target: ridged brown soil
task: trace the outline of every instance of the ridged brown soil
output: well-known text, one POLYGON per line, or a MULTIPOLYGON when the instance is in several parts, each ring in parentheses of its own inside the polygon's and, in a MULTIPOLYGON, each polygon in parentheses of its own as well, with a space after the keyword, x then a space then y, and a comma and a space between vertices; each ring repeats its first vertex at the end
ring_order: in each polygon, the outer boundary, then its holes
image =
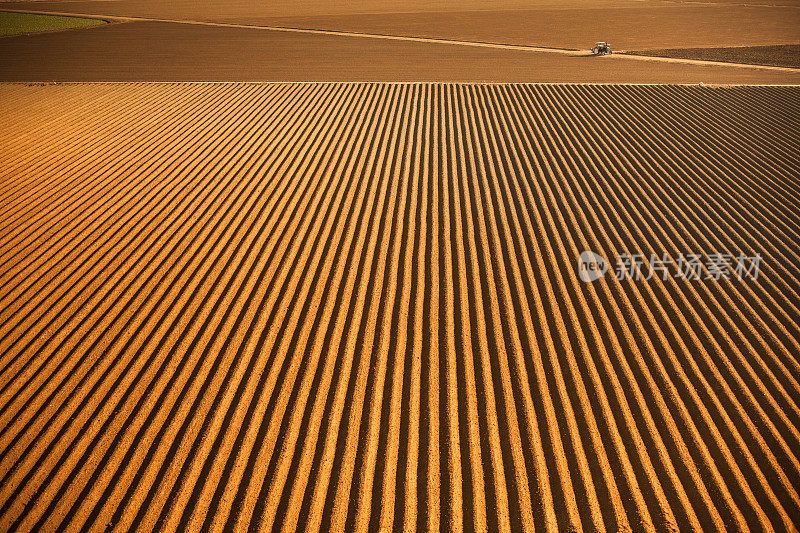
POLYGON ((799 264, 800 90, 796 87, 390 84, 176 84, 0 85, 0 467, 0 527, 4 530, 277 530, 709 530, 796 530, 800 507, 800 364, 799 264), (577 257, 587 248, 610 258, 620 253, 759 253, 763 257, 758 280, 578 280, 577 257))
POLYGON ((800 45, 776 45, 772 46, 760 46, 717 48, 685 48, 652 50, 629 52, 633 54, 653 56, 716 61, 785 67, 800 68, 800 45))

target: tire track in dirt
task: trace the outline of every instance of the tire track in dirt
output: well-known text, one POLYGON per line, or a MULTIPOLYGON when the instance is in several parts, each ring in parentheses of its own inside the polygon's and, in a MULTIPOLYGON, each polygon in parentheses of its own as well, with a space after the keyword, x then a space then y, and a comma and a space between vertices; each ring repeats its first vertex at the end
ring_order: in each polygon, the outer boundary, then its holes
POLYGON ((703 530, 796 529, 800 510, 800 311, 797 307, 800 228, 791 211, 800 204, 799 88, 569 85, 341 84, 175 84, 0 85, 0 97, 14 108, 0 126, 0 529, 314 530, 703 530), (760 253, 764 259, 758 280, 616 280, 612 272, 592 284, 578 280, 576 262, 585 248, 611 259, 624 253, 696 253, 760 253))

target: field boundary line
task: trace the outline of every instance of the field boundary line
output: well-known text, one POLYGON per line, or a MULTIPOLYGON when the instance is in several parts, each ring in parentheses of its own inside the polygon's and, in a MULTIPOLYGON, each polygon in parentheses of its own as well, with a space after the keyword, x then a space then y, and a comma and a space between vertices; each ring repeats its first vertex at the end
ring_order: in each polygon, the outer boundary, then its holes
POLYGON ((370 85, 400 85, 483 86, 511 87, 516 86, 665 86, 717 88, 752 87, 800 87, 800 84, 782 83, 763 84, 759 83, 648 83, 623 82, 619 83, 599 82, 526 82, 448 81, 394 81, 374 80, 353 82, 332 80, 326 81, 311 81, 307 80, 287 81, 247 80, 232 81, 228 80, 208 81, 184 80, 100 81, 0 81, 0 87, 21 85, 30 86, 91 85, 197 85, 220 84, 247 85, 298 85, 305 84, 316 85, 320 84, 335 85, 343 85, 355 83, 370 85))

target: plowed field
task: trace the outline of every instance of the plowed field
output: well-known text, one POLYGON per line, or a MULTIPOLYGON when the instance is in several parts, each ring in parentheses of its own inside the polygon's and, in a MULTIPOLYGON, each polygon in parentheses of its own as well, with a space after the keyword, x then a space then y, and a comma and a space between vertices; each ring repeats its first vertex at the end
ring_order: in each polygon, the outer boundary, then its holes
POLYGON ((291 82, 303 81, 462 82, 582 82, 631 83, 800 84, 800 69, 777 71, 727 65, 703 65, 642 61, 620 54, 600 58, 547 53, 385 39, 312 34, 157 22, 136 22, 106 25, 89 30, 0 38, 0 81, 22 82, 75 81, 95 82, 186 81, 268 81, 291 82))
POLYGON ((0 528, 4 530, 108 529, 223 530, 515 530, 796 530, 800 509, 800 219, 800 87, 752 87, 303 83, 285 84, 132 84, 2 85, 0 123, 0 528), (622 253, 760 253, 763 259, 758 280, 667 279, 579 281, 576 262, 583 249, 611 258, 622 253))

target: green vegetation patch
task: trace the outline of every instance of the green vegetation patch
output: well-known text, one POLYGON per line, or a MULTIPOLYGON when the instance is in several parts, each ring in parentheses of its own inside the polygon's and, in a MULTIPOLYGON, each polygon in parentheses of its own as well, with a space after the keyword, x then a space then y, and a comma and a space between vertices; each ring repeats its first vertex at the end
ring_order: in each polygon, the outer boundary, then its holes
POLYGON ((66 29, 96 26, 106 22, 98 19, 36 14, 5 12, 0 11, 0 36, 16 35, 21 34, 62 30, 66 29))

